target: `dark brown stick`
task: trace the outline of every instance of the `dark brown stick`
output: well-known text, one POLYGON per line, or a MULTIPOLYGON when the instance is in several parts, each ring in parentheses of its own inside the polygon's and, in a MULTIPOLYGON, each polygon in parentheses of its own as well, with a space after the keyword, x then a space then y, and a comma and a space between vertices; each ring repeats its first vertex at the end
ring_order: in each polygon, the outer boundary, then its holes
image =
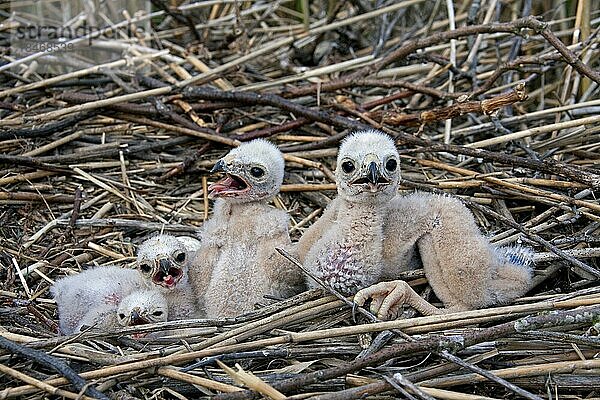
POLYGON ((194 152, 194 154, 186 158, 177 166, 160 176, 154 181, 159 182, 163 182, 169 179, 179 175, 183 173, 193 165, 199 157, 206 153, 211 147, 211 143, 205 143, 201 148, 194 152))
POLYGON ((470 113, 474 113, 490 115, 502 107, 516 103, 527 99, 527 94, 525 90, 525 85, 521 83, 513 91, 480 101, 475 101, 457 102, 449 106, 438 108, 417 113, 399 113, 392 111, 379 111, 367 114, 369 117, 386 124, 394 126, 418 126, 461 116, 470 113))
POLYGON ((69 380, 77 390, 81 390, 85 388, 85 393, 96 398, 104 400, 108 400, 108 397, 91 386, 65 363, 61 360, 38 350, 28 348, 20 345, 0 336, 0 347, 1 347, 13 353, 19 354, 27 359, 38 363, 57 372, 69 380))
POLYGON ((13 200, 20 201, 37 202, 60 203, 73 203, 74 199, 74 196, 67 195, 61 194, 52 194, 44 195, 36 193, 22 192, 0 192, 0 200, 13 200))
POLYGON ((251 140, 257 138, 262 138, 271 136, 279 133, 288 131, 311 123, 312 121, 307 118, 298 118, 298 119, 281 124, 262 129, 249 132, 243 134, 238 136, 238 139, 244 141, 251 140))
POLYGON ((74 125, 95 115, 95 112, 84 112, 71 117, 68 117, 62 120, 44 125, 38 128, 25 128, 5 130, 0 132, 0 140, 19 138, 31 138, 35 137, 48 136, 54 133, 60 132, 64 130, 71 129, 74 125))
POLYGON ((314 121, 322 122, 328 124, 333 124, 348 129, 369 129, 369 126, 340 116, 330 114, 329 112, 310 108, 300 105, 273 94, 265 94, 247 91, 241 92, 227 92, 209 88, 201 87, 186 87, 183 92, 184 98, 192 100, 197 99, 223 101, 257 105, 268 105, 282 109, 300 116, 304 116, 314 121))
POLYGON ((69 220, 69 227, 73 227, 79 216, 80 208, 81 210, 81 205, 83 198, 83 191, 82 186, 78 186, 75 191, 75 196, 74 200, 73 211, 70 219, 69 220))
MULTIPOLYGON (((120 112, 142 115, 157 117, 161 115, 154 105, 146 104, 140 104, 124 102, 123 103, 115 104, 105 107, 108 109, 120 112)), ((61 100, 73 104, 82 104, 103 99, 99 96, 90 94, 75 92, 65 92, 57 97, 61 100)))
POLYGON ((57 166, 43 162, 31 157, 9 155, 7 154, 0 154, 0 164, 5 164, 29 167, 49 171, 63 173, 71 173, 72 171, 67 168, 57 166))

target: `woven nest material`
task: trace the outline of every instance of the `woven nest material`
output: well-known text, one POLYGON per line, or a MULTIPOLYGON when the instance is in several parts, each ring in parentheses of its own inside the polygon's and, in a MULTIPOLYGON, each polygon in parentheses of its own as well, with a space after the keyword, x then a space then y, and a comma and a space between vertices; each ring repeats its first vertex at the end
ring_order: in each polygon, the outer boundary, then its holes
MULTIPOLYGON (((600 185, 599 10, 592 2, 473 1, 454 4, 450 17, 444 2, 408 1, 271 2, 253 1, 197 2, 179 6, 152 0, 152 23, 133 12, 113 20, 147 27, 137 35, 93 38, 91 49, 119 55, 114 61, 100 62, 88 53, 68 61, 41 53, 25 60, 3 51, 0 72, 0 294, 0 398, 217 398, 221 399, 286 398, 350 399, 355 398, 481 399, 486 398, 591 398, 600 396, 599 320, 600 310, 600 205, 596 192, 600 185), (326 292, 310 291, 282 302, 267 298, 251 313, 232 319, 175 321, 108 332, 88 331, 76 336, 57 336, 57 311, 48 289, 56 279, 98 265, 132 266, 137 245, 150 235, 161 231, 185 235, 197 233, 212 211, 206 190, 212 165, 237 143, 262 136, 279 146, 287 158, 283 189, 272 204, 291 215, 290 233, 296 241, 335 196, 334 171, 338 142, 351 131, 368 127, 384 130, 396 139, 401 156, 401 191, 440 191, 461 198, 473 212, 482 230, 497 244, 523 243, 535 248, 537 261, 532 291, 508 306, 423 318, 408 309, 401 320, 374 324, 326 292), (169 336, 150 334, 140 338, 133 334, 169 331, 169 336)), ((7 18, 0 33, 7 42, 23 27, 41 24, 33 11, 7 18)), ((421 270, 401 276, 428 299, 439 306, 421 270)))

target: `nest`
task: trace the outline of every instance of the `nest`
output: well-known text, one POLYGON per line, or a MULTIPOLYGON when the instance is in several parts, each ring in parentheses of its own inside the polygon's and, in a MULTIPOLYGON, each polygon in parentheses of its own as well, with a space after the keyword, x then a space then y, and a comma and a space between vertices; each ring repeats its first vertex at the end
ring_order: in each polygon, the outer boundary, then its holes
MULTIPOLYGON (((286 2, 236 1, 190 3, 177 7, 153 0, 151 27, 138 35, 90 38, 92 51, 119 52, 116 60, 99 63, 82 56, 68 61, 43 52, 26 59, 3 53, 0 69, 0 160, 3 170, 0 179, 0 296, 0 398, 199 398, 213 396, 221 399, 284 398, 348 399, 352 398, 471 399, 516 397, 597 398, 600 367, 598 334, 600 205, 593 192, 599 187, 598 11, 587 2, 527 2, 463 2, 448 13, 442 2, 286 2), (536 249, 537 261, 533 289, 524 297, 507 306, 423 318, 407 309, 403 318, 387 323, 373 322, 327 292, 311 291, 286 300, 266 298, 252 313, 229 319, 176 321, 109 332, 90 330, 75 336, 57 336, 56 307, 48 291, 54 280, 96 265, 131 265, 137 244, 156 231, 193 236, 212 213, 206 190, 212 165, 233 146, 253 138, 265 137, 278 145, 287 159, 283 189, 272 205, 291 214, 290 234, 297 240, 335 196, 334 171, 338 143, 351 131, 368 127, 383 130, 396 139, 401 155, 402 191, 444 192, 464 200, 494 244, 524 243, 536 249), (133 333, 150 333, 136 340, 133 333)), ((40 24, 34 13, 14 15, 2 25, 4 42, 21 27, 40 24)), ((422 270, 400 277, 436 303, 422 270)), ((149 23, 144 14, 129 13, 111 21, 121 27, 149 23)))

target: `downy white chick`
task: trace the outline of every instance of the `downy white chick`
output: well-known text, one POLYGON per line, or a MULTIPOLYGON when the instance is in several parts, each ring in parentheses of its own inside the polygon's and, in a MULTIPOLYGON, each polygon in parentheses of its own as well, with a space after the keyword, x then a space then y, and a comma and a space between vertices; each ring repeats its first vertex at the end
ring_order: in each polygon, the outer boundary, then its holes
POLYGON ((118 305, 110 304, 104 304, 92 309, 84 316, 75 329, 76 333, 87 327, 93 327, 100 330, 109 331, 114 330, 120 326, 126 327, 167 321, 168 313, 168 309, 167 300, 156 290, 149 290, 142 289, 133 292, 122 299, 118 305))
POLYGON ((276 252, 275 248, 290 245, 287 213, 268 206, 268 201, 278 194, 285 173, 283 156, 276 146, 260 138, 238 146, 217 162, 211 172, 225 172, 225 177, 209 187, 211 198, 215 198, 213 217, 204 224, 201 247, 191 268, 190 276, 202 315, 210 318, 235 316, 252 310, 255 303, 260 302, 267 293, 286 298, 301 289, 304 278, 276 252))
MULTIPOLYGON (((383 257, 384 225, 386 204, 395 196, 399 177, 397 152, 394 146, 384 142, 378 145, 375 152, 367 142, 360 146, 353 146, 352 140, 346 140, 339 149, 335 175, 338 192, 338 196, 327 208, 320 219, 307 230, 298 243, 297 251, 305 265, 310 271, 334 289, 345 295, 353 295, 359 290, 379 281, 385 268, 383 257)), ((315 287, 317 283, 309 279, 309 286, 315 287)))
POLYGON ((153 323, 163 322, 167 321, 169 316, 168 309, 168 301, 158 290, 139 290, 124 298, 117 310, 116 315, 121 326, 134 326, 153 323))
POLYGON ((68 335, 77 332, 82 325, 94 325, 95 321, 102 321, 102 327, 109 329, 117 326, 116 311, 118 306, 124 298, 134 291, 138 290, 144 286, 144 282, 138 271, 134 269, 121 268, 117 266, 103 266, 86 270, 76 275, 68 276, 56 281, 50 290, 57 304, 59 319, 59 326, 61 334, 68 335))
POLYGON ((137 265, 147 288, 159 291, 166 299, 168 303, 168 314, 170 320, 177 320, 194 318, 197 314, 197 310, 193 291, 188 278, 189 274, 189 266, 196 251, 200 246, 200 241, 190 237, 176 237, 171 235, 159 234, 146 240, 139 246, 137 254, 137 265))
MULTIPOLYGON (((121 268, 117 266, 107 266, 97 267, 56 281, 51 290, 57 304, 59 316, 59 327, 62 334, 71 334, 79 331, 82 326, 94 326, 100 329, 109 330, 118 327, 117 308, 126 297, 141 289, 151 289, 161 291, 167 299, 170 310, 169 315, 171 319, 194 318, 196 310, 194 298, 188 281, 187 270, 193 254, 199 246, 199 240, 189 237, 176 237, 168 235, 158 235, 143 242, 138 249, 137 262, 137 269, 121 268)), ((129 301, 142 300, 143 296, 133 296, 129 301)))
POLYGON ((459 201, 450 197, 421 193, 402 196, 396 194, 399 182, 399 157, 394 142, 389 136, 377 131, 363 131, 348 137, 340 147, 336 172, 338 196, 328 207, 321 218, 307 230, 298 243, 298 254, 307 267, 331 286, 346 295, 356 294, 354 300, 361 306, 371 297, 371 311, 386 319, 394 317, 404 303, 427 315, 471 309, 508 302, 525 293, 531 284, 532 250, 519 247, 497 248, 490 244, 480 232, 470 211, 459 201), (446 307, 443 311, 428 303, 403 281, 394 280, 399 272, 414 268, 422 264, 431 287, 446 307))

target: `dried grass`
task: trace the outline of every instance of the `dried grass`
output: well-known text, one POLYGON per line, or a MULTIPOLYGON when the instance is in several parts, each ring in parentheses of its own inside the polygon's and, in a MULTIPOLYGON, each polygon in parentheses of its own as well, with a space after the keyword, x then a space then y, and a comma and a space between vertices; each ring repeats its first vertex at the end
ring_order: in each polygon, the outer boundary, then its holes
MULTIPOLYGON (((200 398, 221 392, 220 398, 252 398, 240 381, 268 397, 344 399, 362 396, 461 399, 513 397, 590 398, 599 396, 598 332, 591 328, 600 313, 599 258, 600 251, 599 148, 598 8, 591 2, 482 1, 446 3, 456 12, 450 21, 440 1, 375 2, 361 1, 293 2, 230 1, 189 3, 176 9, 154 0, 153 37, 139 37, 127 48, 127 39, 104 41, 104 48, 124 49, 121 59, 99 66, 84 60, 74 73, 60 68, 39 75, 34 58, 14 59, 4 52, 0 75, 0 250, 0 336, 23 348, 43 350, 27 357, 0 350, 0 398, 95 397, 84 388, 70 385, 39 357, 64 360, 82 378, 111 398, 200 398), (510 306, 432 317, 414 317, 380 324, 353 320, 351 311, 336 299, 311 291, 279 304, 267 299, 256 312, 233 319, 178 321, 109 333, 91 331, 72 337, 56 336, 56 308, 47 290, 54 280, 94 265, 131 265, 137 244, 156 230, 193 235, 211 213, 206 190, 211 164, 241 141, 267 136, 286 153, 286 179, 274 206, 290 212, 292 236, 297 239, 335 195, 333 173, 337 144, 349 131, 366 125, 384 130, 396 137, 402 154, 403 190, 441 190, 464 199, 494 243, 526 242, 539 252, 533 290, 510 306), (133 340, 131 332, 174 331, 173 337, 133 340), (539 314, 537 321, 517 333, 511 321, 539 314), (546 23, 517 17, 529 15, 545 16, 546 23), (410 342, 389 332, 390 328, 410 335, 410 342), (453 360, 445 351, 453 351, 462 361, 453 360)), ((421 270, 403 277, 429 297, 421 270)), ((17 18, 3 23, 3 38, 28 20, 17 18)), ((129 15, 129 23, 143 23, 144 18, 129 15)))

